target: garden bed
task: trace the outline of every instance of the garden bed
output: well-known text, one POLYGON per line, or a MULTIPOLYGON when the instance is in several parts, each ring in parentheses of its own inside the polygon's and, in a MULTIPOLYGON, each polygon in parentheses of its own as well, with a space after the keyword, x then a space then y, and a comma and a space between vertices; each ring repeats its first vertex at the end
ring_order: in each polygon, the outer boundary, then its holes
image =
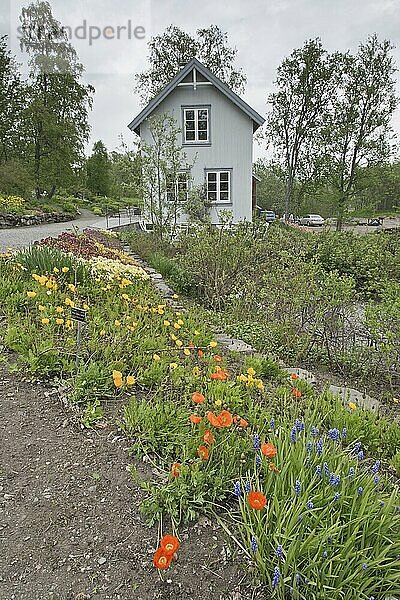
MULTIPOLYGON (((218 347, 211 329, 195 308, 184 312, 173 297, 169 303, 155 291, 147 274, 117 247, 115 237, 87 232, 73 240, 63 237, 14 256, 4 258, 1 265, 0 297, 3 316, 1 331, 5 346, 18 353, 20 368, 53 381, 62 379, 68 388, 69 400, 76 406, 83 428, 101 427, 107 418, 107 402, 120 403, 119 424, 127 437, 131 455, 136 458, 131 475, 145 493, 140 512, 151 525, 158 524, 159 550, 154 554, 155 567, 171 567, 164 577, 174 577, 185 557, 185 527, 200 518, 210 523, 219 522, 231 540, 241 551, 254 583, 263 583, 264 594, 281 600, 288 598, 365 600, 400 595, 396 562, 399 552, 397 494, 394 479, 400 440, 400 427, 354 405, 344 405, 331 394, 317 392, 304 381, 287 375, 270 356, 239 357, 218 347), (75 374, 76 330, 70 308, 87 310, 88 320, 83 333, 79 373, 75 374), (144 460, 150 468, 151 479, 139 467, 144 460), (179 539, 178 561, 171 561, 179 539), (176 536, 166 546, 165 534, 176 536)), ((158 539, 154 539, 148 558, 150 565, 158 539)))

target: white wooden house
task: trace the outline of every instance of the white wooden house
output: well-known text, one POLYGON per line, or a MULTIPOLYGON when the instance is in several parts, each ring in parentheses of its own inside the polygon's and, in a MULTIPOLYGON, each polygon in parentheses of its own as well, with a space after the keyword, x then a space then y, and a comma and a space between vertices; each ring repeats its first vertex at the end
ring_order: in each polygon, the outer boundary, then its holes
MULTIPOLYGON (((254 183, 252 179, 253 145, 253 134, 264 122, 264 118, 260 115, 201 63, 194 58, 154 97, 129 125, 130 129, 140 136, 142 142, 150 144, 152 140, 147 119, 156 114, 168 113, 173 115, 181 131, 181 142, 189 163, 193 164, 190 174, 184 171, 180 172, 178 185, 186 190, 191 185, 205 185, 208 200, 211 204, 210 214, 212 223, 216 224, 220 222, 219 213, 223 208, 233 213, 233 222, 251 221, 254 195, 254 183)), ((181 222, 185 222, 185 215, 181 215, 181 222)))

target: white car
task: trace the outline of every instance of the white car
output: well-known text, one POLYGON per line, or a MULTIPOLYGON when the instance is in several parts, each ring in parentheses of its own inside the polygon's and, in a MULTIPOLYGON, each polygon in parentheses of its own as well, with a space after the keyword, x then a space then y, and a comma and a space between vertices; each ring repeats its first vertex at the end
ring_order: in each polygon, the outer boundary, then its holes
POLYGON ((323 226, 325 222, 323 218, 320 215, 316 214, 308 214, 300 219, 299 223, 302 225, 310 227, 313 226, 323 226))

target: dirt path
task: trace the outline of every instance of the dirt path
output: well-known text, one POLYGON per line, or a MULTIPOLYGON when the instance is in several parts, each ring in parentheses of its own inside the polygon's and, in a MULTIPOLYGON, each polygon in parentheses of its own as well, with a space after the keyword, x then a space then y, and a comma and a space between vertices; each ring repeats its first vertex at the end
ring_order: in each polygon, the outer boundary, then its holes
POLYGON ((130 461, 126 450, 127 440, 118 436, 111 426, 101 431, 81 431, 64 410, 55 391, 23 379, 20 374, 10 374, 6 368, 0 369, 0 600, 48 600, 131 599, 138 600, 169 599, 218 600, 226 598, 246 600, 252 597, 251 590, 243 591, 238 588, 244 574, 232 562, 223 560, 223 535, 203 518, 203 524, 191 526, 181 534, 181 548, 178 561, 161 582, 151 563, 158 532, 147 527, 138 510, 143 493, 133 483, 127 468, 130 461))

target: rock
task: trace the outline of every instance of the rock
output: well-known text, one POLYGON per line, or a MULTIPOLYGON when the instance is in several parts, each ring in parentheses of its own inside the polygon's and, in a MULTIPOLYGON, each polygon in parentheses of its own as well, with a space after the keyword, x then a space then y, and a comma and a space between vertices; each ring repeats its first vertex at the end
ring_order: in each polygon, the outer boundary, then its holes
POLYGON ((376 411, 380 408, 381 404, 378 400, 371 397, 355 389, 342 386, 330 385, 328 390, 341 398, 344 403, 352 402, 357 405, 367 409, 376 411))
POLYGON ((307 370, 300 368, 296 367, 290 368, 292 367, 285 367, 285 369, 288 373, 290 375, 294 372, 299 378, 304 380, 308 383, 312 385, 316 385, 317 381, 313 373, 307 370))
POLYGON ((107 561, 108 560, 104 557, 99 557, 97 561, 99 565, 102 565, 106 563, 107 561))

